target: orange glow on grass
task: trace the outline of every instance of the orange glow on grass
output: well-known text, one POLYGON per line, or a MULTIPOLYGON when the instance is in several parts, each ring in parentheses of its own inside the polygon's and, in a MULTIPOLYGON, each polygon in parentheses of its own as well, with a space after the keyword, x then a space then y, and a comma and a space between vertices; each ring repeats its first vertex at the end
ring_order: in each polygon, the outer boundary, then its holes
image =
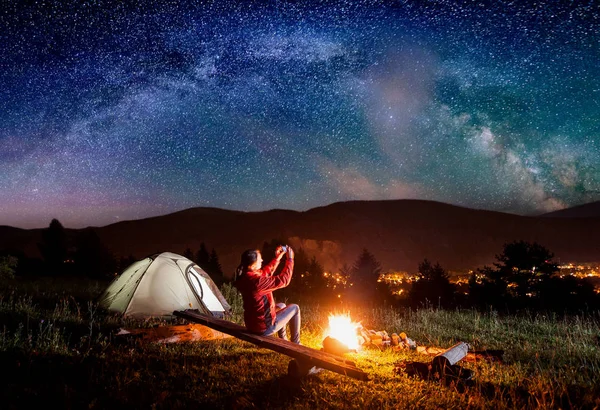
POLYGON ((337 340, 342 343, 351 350, 358 350, 359 347, 357 335, 357 328, 361 325, 352 321, 349 314, 341 315, 332 315, 329 316, 329 327, 324 337, 325 338, 328 336, 337 340))

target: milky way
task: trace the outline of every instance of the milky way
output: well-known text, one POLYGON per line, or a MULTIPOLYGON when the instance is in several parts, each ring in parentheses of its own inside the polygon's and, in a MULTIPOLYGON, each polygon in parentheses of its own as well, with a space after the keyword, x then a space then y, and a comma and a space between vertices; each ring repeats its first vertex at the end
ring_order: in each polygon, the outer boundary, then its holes
POLYGON ((279 208, 301 210, 345 200, 426 199, 470 207, 522 214, 538 214, 600 199, 600 7, 596 1, 560 2, 455 1, 331 2, 300 5, 295 2, 208 2, 193 7, 173 2, 158 2, 151 6, 127 6, 114 2, 16 2, 4 2, 0 14, 0 226, 43 227, 56 217, 67 227, 99 226, 202 206, 251 211, 279 208))

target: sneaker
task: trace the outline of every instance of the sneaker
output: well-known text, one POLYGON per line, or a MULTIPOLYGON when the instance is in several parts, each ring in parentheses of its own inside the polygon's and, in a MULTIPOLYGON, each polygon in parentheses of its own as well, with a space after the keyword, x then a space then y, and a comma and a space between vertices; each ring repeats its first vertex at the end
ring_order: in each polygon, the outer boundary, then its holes
POLYGON ((325 369, 320 368, 316 366, 314 366, 308 371, 308 375, 313 375, 318 373, 324 370, 325 369))

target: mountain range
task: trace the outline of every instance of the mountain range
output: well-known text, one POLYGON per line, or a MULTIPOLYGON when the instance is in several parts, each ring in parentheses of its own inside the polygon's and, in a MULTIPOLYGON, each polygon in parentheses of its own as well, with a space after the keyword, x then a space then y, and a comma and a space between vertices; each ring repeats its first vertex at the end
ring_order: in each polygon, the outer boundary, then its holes
MULTIPOLYGON (((463 271, 492 264, 505 243, 520 240, 539 243, 552 251, 559 262, 588 262, 600 260, 600 202, 537 216, 523 216, 491 211, 471 209, 432 201, 412 200, 390 200, 386 201, 357 201, 341 202, 300 212, 280 209, 258 212, 246 212, 209 208, 193 208, 166 215, 117 223, 102 227, 91 227, 99 236, 104 244, 117 256, 134 256, 138 259, 157 252, 168 251, 182 254, 187 247, 195 251, 204 243, 209 251, 215 248, 225 274, 234 271, 243 250, 250 248, 262 248, 263 243, 275 239, 297 248, 302 247, 310 257, 314 256, 328 272, 337 270, 345 263, 352 266, 363 249, 369 250, 381 264, 383 271, 394 270, 415 272, 420 262, 426 258, 450 271, 463 271)), ((4 252, 24 253, 29 256, 38 256, 37 244, 41 241, 41 229, 28 230, 0 225, 0 250, 4 252)), ((80 230, 67 229, 68 235, 73 236, 80 230)))

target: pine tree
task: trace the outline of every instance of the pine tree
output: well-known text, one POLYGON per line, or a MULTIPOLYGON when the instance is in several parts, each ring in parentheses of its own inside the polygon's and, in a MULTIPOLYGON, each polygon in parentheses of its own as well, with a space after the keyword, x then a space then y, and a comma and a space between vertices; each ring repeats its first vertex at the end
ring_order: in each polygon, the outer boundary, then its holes
POLYGON ((382 293, 382 287, 378 281, 381 273, 381 266, 374 256, 365 247, 353 266, 350 278, 351 283, 347 294, 354 303, 374 303, 378 304, 383 302, 380 297, 382 293))
POLYGON ((472 277, 469 286, 469 299, 480 307, 492 306, 496 308, 534 308, 543 305, 549 309, 548 300, 567 299, 570 293, 559 292, 569 288, 569 283, 557 281, 554 275, 558 270, 558 266, 552 259, 554 255, 549 250, 537 243, 531 243, 523 241, 515 241, 504 244, 502 253, 496 256, 496 261, 493 268, 488 266, 478 270, 477 274, 472 277))
POLYGON ((185 249, 182 256, 183 256, 188 259, 194 261, 194 254, 192 250, 189 247, 185 249))
POLYGON ((215 249, 213 248, 210 253, 208 262, 206 270, 209 275, 217 285, 217 286, 221 286, 224 282, 224 277, 221 265, 219 261, 218 255, 215 249))
POLYGON ((206 248, 205 242, 201 242, 200 249, 196 252, 195 261, 197 265, 204 269, 208 266, 209 262, 210 256, 206 248))
POLYGON ((314 256, 310 260, 306 273, 307 274, 305 282, 306 284, 306 291, 310 293, 313 299, 320 300, 324 295, 326 291, 327 286, 326 279, 323 274, 324 270, 321 264, 317 260, 314 256))
POLYGON ((346 282, 350 280, 352 273, 352 267, 346 263, 344 263, 339 272, 343 280, 347 281, 346 282))
POLYGON ((413 306, 420 306, 424 304, 430 304, 436 307, 451 307, 454 303, 454 295, 455 291, 454 287, 449 280, 449 276, 439 263, 432 265, 426 258, 419 265, 419 270, 417 274, 417 279, 410 290, 408 298, 413 306))
POLYGON ((538 286, 541 281, 548 278, 559 270, 556 263, 552 262, 553 255, 549 250, 535 242, 533 244, 523 241, 516 241, 504 245, 502 254, 495 256, 499 263, 494 263, 497 269, 497 274, 509 287, 511 296, 524 302, 531 295, 536 295, 538 286))
POLYGON ((52 219, 52 220, 48 227, 42 231, 42 242, 37 244, 45 264, 48 273, 53 274, 60 274, 64 273, 65 262, 68 255, 68 249, 67 236, 63 225, 56 219, 52 219))
POLYGON ((90 229, 79 232, 76 241, 76 249, 73 256, 76 272, 95 278, 106 278, 114 275, 117 265, 115 258, 107 247, 103 243, 95 231, 90 229))
POLYGON ((331 289, 334 293, 333 294, 342 296, 346 297, 350 283, 352 272, 352 267, 346 263, 344 263, 336 275, 329 276, 327 279, 327 288, 331 289))

